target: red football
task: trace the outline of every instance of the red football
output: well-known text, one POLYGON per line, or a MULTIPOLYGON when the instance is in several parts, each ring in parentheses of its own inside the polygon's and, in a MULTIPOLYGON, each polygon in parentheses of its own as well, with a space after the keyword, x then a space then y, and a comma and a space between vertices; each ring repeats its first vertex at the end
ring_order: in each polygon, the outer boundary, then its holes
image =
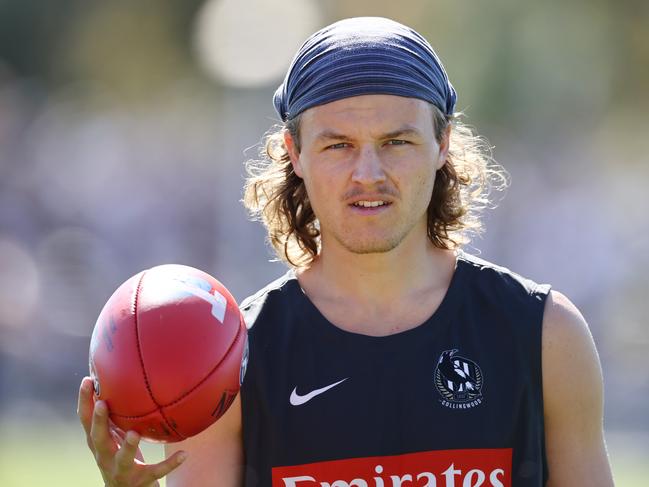
POLYGON ((235 299, 220 282, 208 274, 192 267, 177 265, 161 265, 142 272, 130 278, 115 291, 100 313, 91 338, 89 363, 95 390, 95 399, 106 400, 113 423, 124 431, 135 430, 146 439, 162 442, 179 441, 199 433, 216 421, 230 406, 239 390, 247 363, 247 330, 235 299))

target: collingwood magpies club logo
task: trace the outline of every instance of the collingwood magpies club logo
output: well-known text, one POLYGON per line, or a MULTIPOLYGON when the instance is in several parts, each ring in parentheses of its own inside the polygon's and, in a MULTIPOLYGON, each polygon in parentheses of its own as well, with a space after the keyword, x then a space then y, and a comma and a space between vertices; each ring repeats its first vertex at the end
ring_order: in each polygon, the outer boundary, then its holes
POLYGON ((483 375, 479 366, 474 362, 464 357, 457 355, 457 349, 443 351, 438 360, 434 375, 435 386, 442 397, 441 404, 452 409, 469 409, 482 403, 482 397, 483 375))

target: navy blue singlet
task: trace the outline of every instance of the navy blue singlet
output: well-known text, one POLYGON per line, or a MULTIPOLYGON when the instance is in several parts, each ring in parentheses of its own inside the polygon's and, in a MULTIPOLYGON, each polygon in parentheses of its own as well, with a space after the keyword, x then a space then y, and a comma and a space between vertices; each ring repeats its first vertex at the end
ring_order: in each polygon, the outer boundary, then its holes
POLYGON ((550 289, 475 257, 461 253, 449 288, 437 311, 420 326, 391 336, 375 337, 344 331, 327 321, 301 289, 292 271, 244 301, 241 307, 249 329, 250 356, 241 392, 246 487, 542 487, 547 477, 544 436, 541 371, 541 338, 544 303, 550 289))

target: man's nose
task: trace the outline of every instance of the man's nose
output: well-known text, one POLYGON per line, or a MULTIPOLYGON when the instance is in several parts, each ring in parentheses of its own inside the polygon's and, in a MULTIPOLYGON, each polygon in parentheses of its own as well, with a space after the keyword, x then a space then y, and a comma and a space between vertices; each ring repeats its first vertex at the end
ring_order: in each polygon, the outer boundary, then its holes
POLYGON ((361 148, 357 158, 352 176, 352 181, 361 184, 374 184, 384 182, 386 178, 381 159, 376 147, 372 146, 366 146, 361 148))

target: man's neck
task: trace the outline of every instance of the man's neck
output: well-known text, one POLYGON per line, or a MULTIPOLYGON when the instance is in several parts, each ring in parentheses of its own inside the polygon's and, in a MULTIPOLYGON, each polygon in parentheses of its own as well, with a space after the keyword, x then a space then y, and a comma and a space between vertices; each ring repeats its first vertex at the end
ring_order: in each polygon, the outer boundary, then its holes
POLYGON ((307 295, 327 318, 335 324, 351 331, 370 333, 370 330, 358 329, 362 322, 378 334, 387 334, 417 325, 433 313, 445 295, 454 272, 456 261, 455 252, 434 247, 428 239, 420 239, 420 244, 399 246, 388 252, 369 254, 356 254, 336 246, 325 248, 308 269, 298 272, 298 280, 307 295), (406 321, 400 322, 402 316, 406 321))

